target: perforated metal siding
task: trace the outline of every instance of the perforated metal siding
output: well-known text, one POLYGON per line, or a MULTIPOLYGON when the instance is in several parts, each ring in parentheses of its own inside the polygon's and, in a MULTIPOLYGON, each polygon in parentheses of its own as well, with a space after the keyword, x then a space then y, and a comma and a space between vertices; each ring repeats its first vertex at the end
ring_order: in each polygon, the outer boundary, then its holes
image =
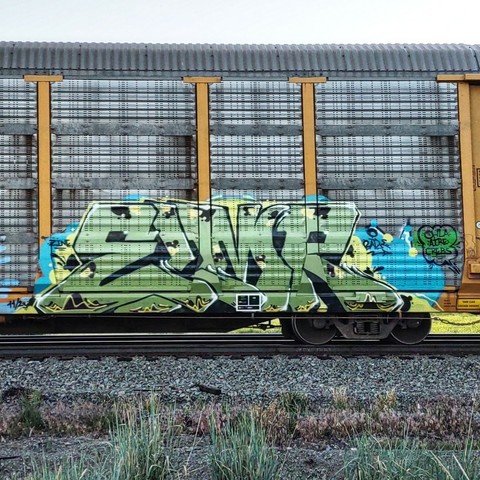
MULTIPOLYGON (((461 235, 463 231, 461 197, 456 86, 423 81, 403 81, 389 82, 375 81, 353 82, 328 82, 316 87, 317 155, 319 193, 333 200, 354 201, 361 213, 360 227, 376 226, 398 238, 407 224, 416 230, 424 225, 433 227, 446 225, 455 229, 461 235)), ((459 286, 460 272, 452 268, 445 268, 446 284, 459 286)), ((426 277, 413 278, 419 289, 430 289, 426 277)), ((415 276, 419 273, 405 264, 405 276, 415 276)), ((386 260, 395 263, 399 266, 404 259, 393 255, 386 260)), ((463 259, 463 252, 459 251, 455 261, 461 266, 463 259)))
POLYGON ((150 198, 167 197, 190 199, 195 198, 196 168, 194 131, 195 127, 195 99, 193 87, 182 82, 138 81, 106 81, 66 81, 54 85, 52 93, 52 129, 55 134, 53 145, 52 181, 54 186, 54 229, 61 228, 80 218, 88 203, 93 200, 116 200, 120 198, 145 196, 150 198))
POLYGON ((303 194, 303 162, 301 129, 302 119, 300 86, 284 82, 224 82, 211 86, 210 95, 211 137, 211 163, 212 195, 217 196, 242 198, 245 194, 253 195, 256 200, 298 200, 303 194))
POLYGON ((335 81, 317 85, 316 90, 317 125, 348 125, 363 124, 367 125, 376 124, 396 126, 400 124, 409 125, 451 125, 457 123, 456 87, 452 84, 429 81, 335 81))
POLYGON ((37 252, 37 220, 36 205, 37 201, 36 142, 33 134, 36 121, 36 90, 34 85, 28 84, 21 80, 0 80, 0 245, 0 287, 27 287, 33 284, 36 272, 37 252))

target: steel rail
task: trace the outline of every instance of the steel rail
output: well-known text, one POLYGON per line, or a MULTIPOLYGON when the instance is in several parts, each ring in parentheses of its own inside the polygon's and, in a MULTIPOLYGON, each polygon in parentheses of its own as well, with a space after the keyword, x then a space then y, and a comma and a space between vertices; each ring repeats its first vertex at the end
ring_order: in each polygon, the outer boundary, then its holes
POLYGON ((302 345, 279 334, 224 334, 218 335, 158 334, 72 335, 31 335, 25 336, 13 335, 0 337, 0 359, 28 358, 41 359, 50 357, 71 358, 77 357, 98 358, 112 356, 120 358, 176 356, 181 357, 197 356, 206 357, 224 356, 237 357, 253 356, 267 357, 276 355, 297 356, 311 355, 322 358, 328 358, 334 356, 348 357, 357 356, 393 356, 432 355, 437 356, 450 355, 455 356, 480 355, 480 335, 447 335, 443 334, 431 335, 422 343, 415 345, 405 345, 375 341, 359 341, 336 339, 325 345, 319 346, 302 345))

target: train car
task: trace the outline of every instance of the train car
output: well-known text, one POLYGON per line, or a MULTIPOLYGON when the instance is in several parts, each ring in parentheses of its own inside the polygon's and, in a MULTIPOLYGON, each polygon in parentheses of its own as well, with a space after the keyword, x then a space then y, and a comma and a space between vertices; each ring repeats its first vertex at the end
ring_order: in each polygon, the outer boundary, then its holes
POLYGON ((85 331, 227 331, 280 318, 284 333, 308 344, 324 344, 335 336, 371 340, 393 338, 408 345, 422 341, 430 330, 432 313, 480 312, 480 45, 163 45, 0 42, 0 332, 85 331))

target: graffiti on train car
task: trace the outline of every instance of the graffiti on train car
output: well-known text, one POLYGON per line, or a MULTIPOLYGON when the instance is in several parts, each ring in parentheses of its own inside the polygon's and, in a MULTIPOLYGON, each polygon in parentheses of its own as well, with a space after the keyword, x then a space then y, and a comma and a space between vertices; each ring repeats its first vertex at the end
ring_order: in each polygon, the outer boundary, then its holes
POLYGON ((460 273, 459 267, 455 264, 455 260, 458 256, 459 240, 457 232, 452 226, 446 225, 436 225, 434 226, 422 226, 418 231, 417 237, 422 249, 425 260, 431 265, 447 266, 452 269, 455 273, 460 273))
POLYGON ((368 228, 365 229, 365 234, 362 241, 363 245, 369 254, 374 255, 387 255, 392 253, 390 244, 393 238, 390 234, 385 234, 378 226, 377 222, 373 221, 368 228))
POLYGON ((127 200, 113 203, 101 202, 90 205, 80 224, 76 223, 46 239, 41 248, 39 264, 41 275, 36 282, 33 296, 28 303, 10 304, 9 309, 22 313, 114 313, 224 312, 235 311, 291 312, 406 311, 427 311, 438 308, 436 302, 444 287, 444 268, 459 269, 455 262, 458 255, 458 233, 450 226, 422 226, 416 232, 408 221, 397 235, 385 232, 375 219, 366 227, 358 227, 360 213, 354 203, 329 201, 322 198, 316 201, 286 202, 257 202, 253 199, 219 199, 201 204, 179 200, 127 200))
POLYGON ((25 308, 28 306, 29 302, 21 299, 15 299, 8 302, 7 303, 7 307, 12 308, 10 309, 15 310, 21 308, 25 308))

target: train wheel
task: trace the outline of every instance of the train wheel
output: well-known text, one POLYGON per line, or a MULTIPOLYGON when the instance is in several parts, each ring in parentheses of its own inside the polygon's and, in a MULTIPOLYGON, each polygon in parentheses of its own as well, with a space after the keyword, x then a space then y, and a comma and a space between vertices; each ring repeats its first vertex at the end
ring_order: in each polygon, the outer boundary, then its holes
POLYGON ((423 314, 403 314, 399 324, 391 331, 391 336, 399 343, 410 345, 421 342, 429 334, 431 327, 431 319, 429 314, 423 314))
POLYGON ((324 344, 333 339, 337 332, 336 328, 328 317, 302 317, 293 317, 291 323, 293 332, 296 339, 300 342, 315 345, 319 345, 324 344))

